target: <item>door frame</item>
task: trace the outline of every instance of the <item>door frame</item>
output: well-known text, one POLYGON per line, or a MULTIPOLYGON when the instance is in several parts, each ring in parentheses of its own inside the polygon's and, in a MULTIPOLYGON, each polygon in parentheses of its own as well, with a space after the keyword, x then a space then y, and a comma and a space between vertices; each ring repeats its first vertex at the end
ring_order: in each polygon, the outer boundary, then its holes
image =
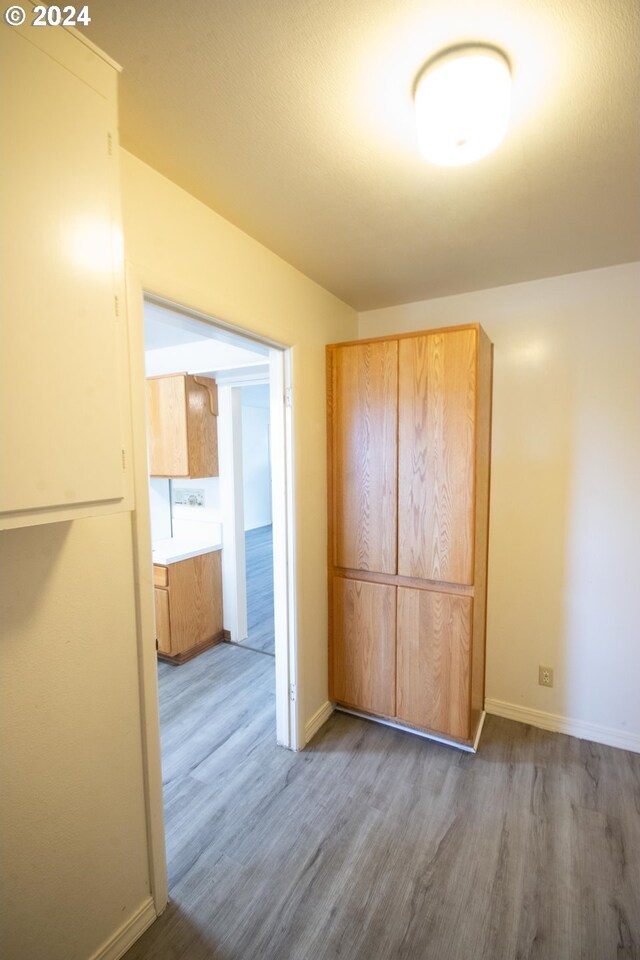
POLYGON ((167 871, 162 783, 157 666, 153 596, 151 535, 148 473, 144 354, 144 304, 146 300, 269 348, 270 383, 272 500, 276 693, 276 740, 279 745, 294 750, 302 749, 305 742, 296 695, 298 680, 296 585, 293 420, 291 346, 256 335, 251 331, 214 318, 194 308, 146 290, 130 261, 126 266, 126 285, 132 429, 132 471, 134 479, 135 508, 132 515, 135 603, 136 607, 143 766, 151 889, 157 915, 165 909, 168 898, 167 871))

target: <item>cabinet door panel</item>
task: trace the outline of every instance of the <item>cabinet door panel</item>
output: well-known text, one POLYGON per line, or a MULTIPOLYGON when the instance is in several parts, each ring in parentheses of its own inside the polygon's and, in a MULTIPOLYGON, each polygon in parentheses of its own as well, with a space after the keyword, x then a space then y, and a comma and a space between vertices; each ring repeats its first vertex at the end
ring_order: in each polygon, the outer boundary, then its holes
POLYGON ((63 30, 34 30, 30 28, 2 29, 1 77, 3 124, 0 193, 3 256, 7 268, 1 292, 2 329, 0 333, 0 429, 7 452, 0 465, 0 511, 7 514, 110 501, 120 502, 126 493, 122 457, 127 388, 122 364, 123 322, 116 318, 115 301, 119 271, 113 238, 116 232, 117 150, 109 151, 109 138, 118 130, 113 103, 72 71, 79 44, 63 30))
POLYGON ((169 599, 169 592, 165 589, 154 588, 155 620, 156 637, 158 646, 158 652, 167 654, 171 654, 171 639, 170 622, 169 599))
POLYGON ((473 602, 470 597, 402 587, 398 588, 397 615, 397 711, 399 719, 457 738, 464 739, 470 737, 470 661, 472 610, 473 602))
POLYGON ((192 648, 210 640, 222 632, 221 559, 220 551, 216 551, 169 565, 169 588, 171 600, 171 612, 172 656, 186 653, 192 648))
POLYGON ((401 339, 399 356, 399 432, 398 497, 399 501, 398 574, 406 576, 464 584, 473 584, 474 486, 476 392, 476 330, 462 330, 401 339))
POLYGON ((396 574, 397 486, 397 341, 337 347, 332 354, 331 392, 333 529, 335 566, 396 574))
POLYGON ((395 716, 396 587, 335 577, 333 587, 333 625, 332 648, 333 684, 332 697, 339 702, 370 712, 387 716, 395 716))
POLYGON ((217 386, 213 379, 188 376, 186 380, 188 410, 187 414, 188 432, 188 475, 193 478, 202 478, 218 476, 217 405, 217 386))
POLYGON ((185 377, 181 375, 150 378, 146 382, 149 458, 149 471, 151 476, 170 477, 186 477, 189 473, 188 450, 187 410, 185 377))

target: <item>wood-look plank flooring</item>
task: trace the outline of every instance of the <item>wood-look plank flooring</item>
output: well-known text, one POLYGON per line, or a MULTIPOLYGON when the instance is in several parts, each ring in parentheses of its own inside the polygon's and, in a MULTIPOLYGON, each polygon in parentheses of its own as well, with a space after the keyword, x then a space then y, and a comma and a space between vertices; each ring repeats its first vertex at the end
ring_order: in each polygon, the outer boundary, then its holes
POLYGON ((169 908, 127 954, 127 960, 477 960, 613 960, 640 958, 640 756, 488 716, 478 755, 474 756, 348 715, 335 713, 304 752, 295 754, 275 746, 274 660, 224 643, 177 669, 159 664, 170 893, 169 908))
POLYGON ((245 537, 248 636, 242 643, 244 647, 275 655, 274 625, 273 558, 272 525, 246 531, 245 537))

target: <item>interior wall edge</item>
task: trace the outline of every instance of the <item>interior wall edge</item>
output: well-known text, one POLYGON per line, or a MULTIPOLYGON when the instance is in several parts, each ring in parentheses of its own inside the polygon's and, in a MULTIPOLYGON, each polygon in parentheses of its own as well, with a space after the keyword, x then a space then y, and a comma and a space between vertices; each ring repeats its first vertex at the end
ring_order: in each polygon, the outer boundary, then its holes
POLYGON ((152 897, 147 897, 138 908, 106 942, 91 956, 90 960, 119 960, 140 937, 157 918, 155 906, 152 897))
POLYGON ((305 725, 305 745, 309 743, 333 713, 335 709, 335 704, 327 699, 321 706, 312 716, 305 725))

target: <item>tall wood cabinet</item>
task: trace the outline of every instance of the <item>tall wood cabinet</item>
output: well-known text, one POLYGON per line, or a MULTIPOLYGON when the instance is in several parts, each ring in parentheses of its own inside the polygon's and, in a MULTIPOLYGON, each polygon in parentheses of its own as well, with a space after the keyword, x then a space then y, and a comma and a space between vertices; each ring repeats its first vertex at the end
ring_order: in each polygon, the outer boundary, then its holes
POLYGON ((334 345, 327 347, 329 508, 330 695, 340 706, 467 745, 473 744, 483 714, 492 370, 492 345, 478 324, 334 345))

